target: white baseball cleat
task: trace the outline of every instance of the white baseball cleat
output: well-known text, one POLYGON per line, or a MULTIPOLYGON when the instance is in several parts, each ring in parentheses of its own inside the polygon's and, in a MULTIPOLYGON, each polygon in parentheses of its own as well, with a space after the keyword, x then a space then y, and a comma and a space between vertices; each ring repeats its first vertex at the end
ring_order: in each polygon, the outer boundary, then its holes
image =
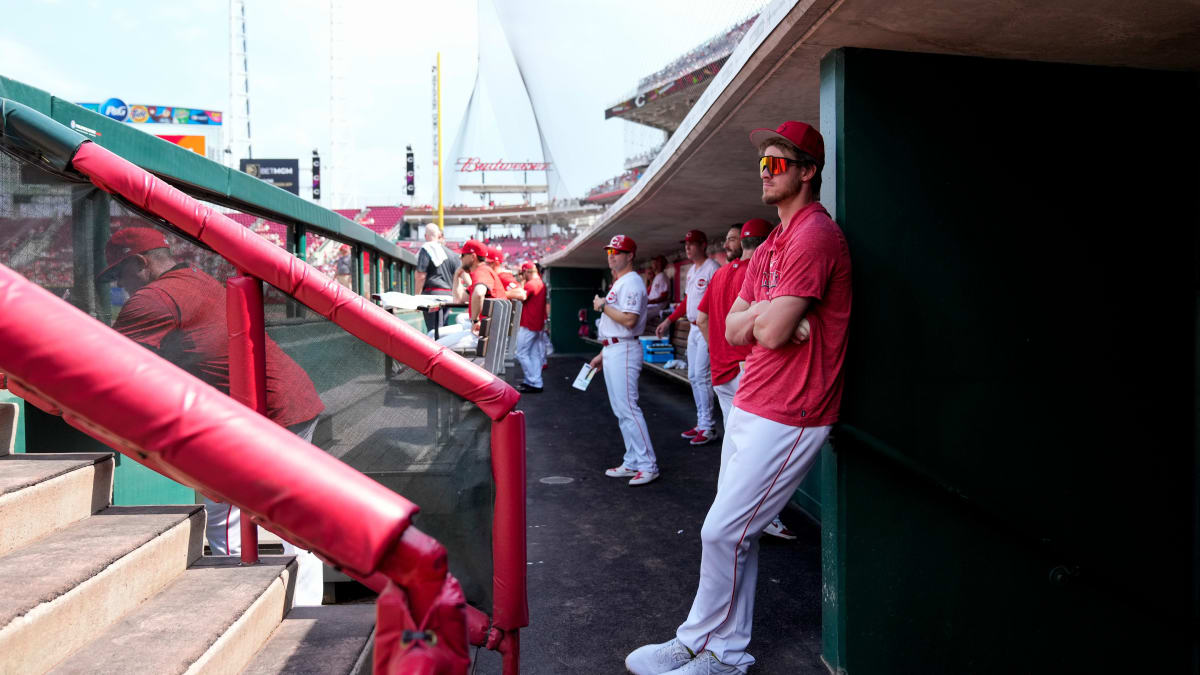
POLYGON ((695 446, 708 444, 719 436, 719 432, 714 429, 708 430, 703 430, 697 429, 697 432, 691 439, 689 444, 695 446))
POLYGON ((663 675, 742 675, 743 671, 735 667, 723 663, 716 659, 712 652, 705 650, 684 665, 674 670, 668 671, 663 675))
POLYGON ((694 657, 694 653, 676 638, 666 643, 646 645, 637 649, 628 655, 624 662, 627 670, 635 675, 659 675, 673 671, 686 664, 694 657))
POLYGON ((632 486, 637 486, 646 484, 656 480, 659 476, 659 472, 638 471, 628 483, 632 486))
POLYGON ((763 531, 762 533, 787 540, 795 540, 798 536, 782 523, 780 517, 776 516, 763 531))
POLYGON ((605 475, 609 477, 620 478, 637 476, 638 472, 635 470, 622 465, 617 467, 612 468, 605 470, 605 475))

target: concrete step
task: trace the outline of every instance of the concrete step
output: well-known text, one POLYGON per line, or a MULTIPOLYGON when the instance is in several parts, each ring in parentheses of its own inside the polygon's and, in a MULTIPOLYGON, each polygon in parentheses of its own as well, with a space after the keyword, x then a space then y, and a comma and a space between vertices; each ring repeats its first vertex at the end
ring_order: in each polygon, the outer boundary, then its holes
POLYGON ((0 603, 0 673, 41 673, 106 630, 112 623, 172 582, 200 555, 204 537, 204 513, 202 505, 110 507, 56 531, 0 557, 0 579, 6 580, 0 603))
POLYGON ((374 604, 358 604, 314 607, 294 607, 268 641, 242 673, 242 675, 298 675, 302 674, 323 675, 351 675, 370 674, 372 666, 372 649, 376 616, 374 604))
POLYGON ((22 454, 0 455, 0 557, 60 528, 89 516, 107 507, 111 502, 114 460, 110 453, 80 453, 76 454, 22 454))
POLYGON ((56 674, 127 673, 153 673, 159 675, 183 673, 236 673, 246 666, 277 627, 290 607, 296 564, 293 556, 261 557, 262 564, 243 567, 237 557, 203 557, 162 591, 123 617, 102 634, 49 671, 56 674))

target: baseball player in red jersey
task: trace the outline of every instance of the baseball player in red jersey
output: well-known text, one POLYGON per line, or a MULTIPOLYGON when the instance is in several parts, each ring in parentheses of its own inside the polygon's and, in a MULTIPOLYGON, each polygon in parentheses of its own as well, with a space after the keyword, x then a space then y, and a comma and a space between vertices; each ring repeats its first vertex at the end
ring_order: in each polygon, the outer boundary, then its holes
MULTIPOLYGON (((738 296, 753 252, 769 235, 772 225, 764 219, 756 218, 743 224, 732 226, 725 237, 724 248, 730 263, 718 269, 711 280, 709 289, 700 303, 697 315, 697 324, 707 341, 709 346, 713 387, 722 411, 723 421, 729 419, 733 399, 736 393, 744 363, 750 352, 750 345, 733 346, 725 339, 725 318, 738 296)), ((763 533, 793 541, 797 537, 782 522, 778 514, 765 529, 763 533)), ((801 319, 801 331, 807 334, 807 319, 801 319)), ((723 447, 723 460, 728 459, 723 447)))
POLYGON ((718 263, 707 255, 707 235, 699 230, 690 230, 682 241, 688 257, 692 264, 687 274, 685 296, 672 314, 657 327, 655 333, 658 338, 664 337, 674 321, 685 315, 691 325, 687 345, 688 376, 692 389, 697 412, 697 425, 681 434, 692 445, 704 445, 715 439, 718 435, 714 427, 712 409, 714 393, 711 380, 708 345, 696 324, 698 306, 708 289, 708 283, 719 267, 718 263))
POLYGON ((526 296, 521 315, 516 348, 516 360, 520 363, 523 373, 523 381, 516 386, 522 393, 541 393, 543 389, 542 368, 545 357, 545 342, 541 339, 546 321, 546 290, 534 263, 527 261, 521 265, 520 272, 525 281, 524 289, 526 296))
POLYGON ((476 240, 467 240, 461 250, 462 267, 455 273, 456 302, 468 302, 468 317, 473 320, 478 319, 485 298, 504 298, 502 283, 495 273, 486 263, 489 249, 476 240), (461 283, 459 278, 466 277, 466 283, 461 283))
POLYGON ((487 263, 501 282, 500 288, 503 289, 503 296, 510 300, 516 300, 525 301, 526 293, 522 285, 517 282, 516 278, 503 267, 504 253, 499 247, 490 247, 488 250, 487 263))
POLYGON ((759 151, 763 202, 777 207, 780 223, 753 255, 739 295, 726 319, 726 337, 732 345, 752 345, 728 420, 717 493, 701 531, 703 545, 699 585, 689 615, 669 642, 641 647, 626 657, 627 670, 639 675, 743 673, 755 661, 747 651, 751 635, 759 536, 772 517, 784 506, 810 468, 838 415, 843 385, 843 366, 851 304, 851 270, 848 246, 841 230, 818 201, 825 148, 819 132, 805 123, 789 121, 774 130, 756 129, 749 135, 759 151), (809 319, 809 339, 801 341, 800 326, 803 318, 809 319))
POLYGON ((651 482, 659 477, 659 471, 645 418, 638 404, 638 385, 643 359, 639 338, 645 327, 647 302, 646 287, 639 275, 633 272, 633 260, 636 254, 636 244, 629 236, 616 235, 605 248, 614 282, 605 298, 596 295, 593 302, 595 310, 601 312, 598 334, 603 350, 589 363, 593 369, 603 369, 610 406, 618 420, 625 447, 622 464, 606 471, 607 477, 630 478, 629 484, 635 486, 651 482))
MULTIPOLYGON (((107 266, 98 277, 102 281, 111 280, 130 294, 112 328, 228 395, 229 391, 229 343, 226 313, 226 293, 221 281, 174 259, 163 233, 148 227, 127 227, 113 234, 105 248, 107 266)), ((311 443, 318 416, 325 408, 306 372, 269 337, 266 341, 266 417, 311 443)), ((237 555, 241 553, 240 509, 227 503, 205 498, 206 538, 214 555, 237 555)), ((313 554, 285 542, 285 553, 296 556, 299 569, 294 601, 299 605, 321 605, 323 593, 323 565, 313 554)))

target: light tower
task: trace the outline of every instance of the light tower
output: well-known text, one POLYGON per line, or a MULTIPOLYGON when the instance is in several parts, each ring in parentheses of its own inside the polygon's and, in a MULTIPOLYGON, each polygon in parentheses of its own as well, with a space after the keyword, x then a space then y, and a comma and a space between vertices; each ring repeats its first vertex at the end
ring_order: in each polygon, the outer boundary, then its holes
POLYGON ((347 58, 342 0, 329 0, 330 101, 329 115, 330 133, 330 147, 324 158, 322 196, 327 208, 344 208, 353 197, 344 188, 353 184, 349 179, 349 163, 346 159, 349 127, 346 120, 345 99, 345 78, 347 58))
POLYGON ((244 0, 230 0, 229 9, 230 44, 229 55, 229 105, 225 128, 228 135, 228 142, 225 148, 225 164, 232 168, 238 168, 240 159, 252 159, 249 86, 248 81, 248 59, 247 52, 245 6, 244 0))

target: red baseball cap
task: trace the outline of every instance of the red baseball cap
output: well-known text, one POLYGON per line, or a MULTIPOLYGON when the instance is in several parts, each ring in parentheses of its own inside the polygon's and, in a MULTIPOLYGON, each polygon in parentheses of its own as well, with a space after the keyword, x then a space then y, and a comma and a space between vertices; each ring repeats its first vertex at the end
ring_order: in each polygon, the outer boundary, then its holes
POLYGON ((126 227, 113 234, 105 246, 105 258, 108 266, 96 277, 100 280, 106 280, 116 268, 129 258, 158 248, 169 248, 168 242, 164 234, 160 231, 152 228, 142 227, 126 227))
POLYGON ((693 229, 687 232, 681 243, 707 243, 707 235, 702 231, 693 229))
POLYGON ((462 245, 461 252, 463 254, 474 254, 481 260, 485 260, 489 257, 488 249, 481 242, 471 239, 473 240, 468 240, 462 245))
POLYGON ((498 247, 489 247, 488 252, 487 259, 493 262, 500 263, 504 263, 504 252, 498 247))
POLYGON ((760 218, 755 218, 748 221, 742 225, 740 235, 742 237, 767 237, 773 228, 772 224, 767 220, 760 218))
POLYGON ((536 270, 536 267, 534 263, 530 261, 526 261, 521 264, 520 269, 521 271, 532 270, 536 270))
POLYGON ((637 246, 633 239, 625 235, 615 235, 606 246, 605 249, 612 249, 625 252, 636 253, 637 246))
POLYGON ((750 132, 750 140, 757 147, 767 140, 776 139, 783 139, 793 144, 801 151, 816 159, 819 167, 824 167, 825 159, 823 138, 817 130, 808 124, 796 121, 786 121, 775 130, 760 128, 755 129, 750 132))

